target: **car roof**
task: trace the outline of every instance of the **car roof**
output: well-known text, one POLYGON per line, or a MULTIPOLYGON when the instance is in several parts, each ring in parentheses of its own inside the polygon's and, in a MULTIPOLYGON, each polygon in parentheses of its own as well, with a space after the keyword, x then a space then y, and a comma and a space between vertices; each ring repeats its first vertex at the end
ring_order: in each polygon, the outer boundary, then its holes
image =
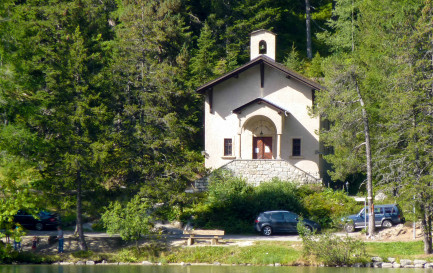
POLYGON ((293 213, 293 212, 285 210, 276 210, 272 211, 266 211, 262 213, 269 213, 282 212, 286 212, 293 213))

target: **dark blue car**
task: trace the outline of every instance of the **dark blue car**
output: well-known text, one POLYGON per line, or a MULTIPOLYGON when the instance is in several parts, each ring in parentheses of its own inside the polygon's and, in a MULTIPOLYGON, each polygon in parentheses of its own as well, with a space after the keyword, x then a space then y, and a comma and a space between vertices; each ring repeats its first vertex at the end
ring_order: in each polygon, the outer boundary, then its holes
MULTIPOLYGON (((297 225, 299 221, 298 215, 292 212, 288 211, 269 211, 263 212, 259 214, 255 221, 255 227, 256 231, 261 233, 266 236, 269 236, 275 233, 297 233, 297 225)), ((302 222, 306 228, 307 228, 311 231, 315 230, 320 232, 320 225, 315 222, 308 219, 303 219, 302 222)))
MULTIPOLYGON (((404 223, 405 219, 402 214, 402 212, 398 205, 393 204, 393 205, 374 205, 375 221, 375 227, 385 227, 387 228, 397 224, 404 223)), ((367 214, 365 214, 365 208, 363 208, 358 214, 350 215, 341 219, 344 224, 344 229, 348 232, 352 232, 356 229, 360 229, 365 228, 369 221, 368 208, 367 210, 367 214)))

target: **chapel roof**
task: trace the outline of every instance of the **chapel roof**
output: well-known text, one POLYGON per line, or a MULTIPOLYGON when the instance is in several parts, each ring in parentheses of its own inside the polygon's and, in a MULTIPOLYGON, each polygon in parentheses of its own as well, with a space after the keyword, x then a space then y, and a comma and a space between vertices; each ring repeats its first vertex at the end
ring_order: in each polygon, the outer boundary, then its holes
POLYGON ((244 108, 245 108, 253 104, 266 104, 274 108, 280 113, 280 112, 289 113, 289 111, 283 107, 276 104, 277 103, 272 102, 265 98, 257 98, 243 105, 236 108, 237 109, 232 110, 232 112, 236 114, 240 114, 244 108))
POLYGON ((324 89, 324 87, 312 80, 307 78, 304 76, 286 67, 282 64, 275 61, 265 55, 260 55, 260 56, 237 68, 214 80, 210 81, 196 89, 196 92, 203 93, 207 90, 220 83, 228 79, 236 76, 242 72, 247 70, 252 67, 263 63, 268 66, 282 72, 291 78, 296 80, 314 89, 319 90, 324 89))

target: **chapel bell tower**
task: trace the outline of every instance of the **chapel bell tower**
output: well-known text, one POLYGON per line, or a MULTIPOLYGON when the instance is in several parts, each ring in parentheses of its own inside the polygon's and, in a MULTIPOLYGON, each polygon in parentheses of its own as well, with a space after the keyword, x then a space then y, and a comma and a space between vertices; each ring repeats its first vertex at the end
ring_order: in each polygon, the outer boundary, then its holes
POLYGON ((254 59, 261 55, 265 55, 275 61, 276 51, 276 34, 266 30, 261 29, 255 31, 250 34, 250 60, 254 59))

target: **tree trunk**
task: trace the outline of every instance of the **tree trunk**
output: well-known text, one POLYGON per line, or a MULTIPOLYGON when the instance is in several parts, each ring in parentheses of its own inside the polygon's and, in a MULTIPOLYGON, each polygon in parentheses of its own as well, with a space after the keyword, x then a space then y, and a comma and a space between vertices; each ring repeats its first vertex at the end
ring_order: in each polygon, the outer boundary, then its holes
POLYGON ((88 250, 84 235, 83 229, 82 216, 82 195, 81 182, 81 178, 80 171, 78 171, 77 176, 77 181, 76 179, 77 185, 77 205, 76 209, 77 209, 76 213, 77 215, 76 232, 78 233, 79 239, 79 244, 80 250, 86 251, 88 250))
POLYGON ((366 153, 366 158, 367 180, 367 199, 369 210, 368 233, 369 237, 370 236, 374 235, 375 231, 375 225, 374 204, 373 194, 372 175, 372 168, 371 147, 370 136, 369 121, 368 114, 365 108, 365 104, 362 96, 360 92, 356 79, 355 75, 354 78, 356 86, 356 90, 361 107, 363 124, 364 124, 364 130, 366 153))
POLYGON ((305 0, 306 10, 306 26, 307 52, 307 57, 310 59, 312 59, 312 51, 311 32, 311 24, 310 9, 310 5, 309 0, 305 0))
POLYGON ((426 254, 430 254, 433 252, 432 249, 432 239, 431 228, 432 222, 431 217, 429 211, 424 204, 420 204, 422 216, 421 226, 423 234, 424 249, 424 253, 426 254))

